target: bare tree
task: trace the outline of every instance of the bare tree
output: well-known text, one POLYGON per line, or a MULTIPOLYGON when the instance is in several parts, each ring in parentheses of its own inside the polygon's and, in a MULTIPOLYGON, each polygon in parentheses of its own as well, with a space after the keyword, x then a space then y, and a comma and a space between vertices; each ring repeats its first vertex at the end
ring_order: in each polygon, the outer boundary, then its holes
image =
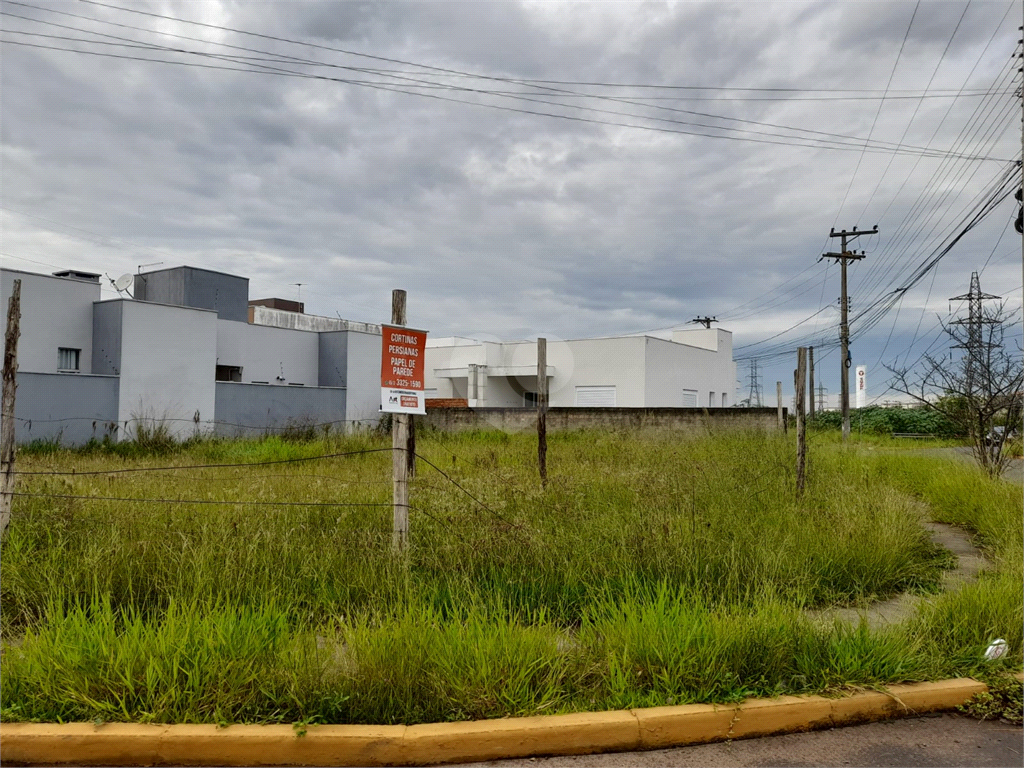
POLYGON ((942 323, 943 328, 953 341, 952 348, 964 350, 958 361, 947 356, 935 357, 926 354, 919 363, 909 367, 885 366, 893 375, 890 387, 914 398, 918 403, 943 415, 952 422, 969 438, 974 456, 985 471, 993 477, 1003 474, 1011 457, 1005 447, 1010 436, 1021 425, 1024 366, 1020 348, 1006 348, 1004 325, 1016 323, 1018 312, 1007 312, 1005 302, 991 309, 985 309, 969 322, 942 323))

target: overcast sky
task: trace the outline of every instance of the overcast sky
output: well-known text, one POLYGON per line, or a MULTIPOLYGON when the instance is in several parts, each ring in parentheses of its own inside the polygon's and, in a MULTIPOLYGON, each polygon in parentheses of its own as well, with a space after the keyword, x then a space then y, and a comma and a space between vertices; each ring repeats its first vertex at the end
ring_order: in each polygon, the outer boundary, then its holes
MULTIPOLYGON (((154 262, 186 264, 250 277, 250 297, 302 297, 308 312, 372 322, 389 320, 391 288, 409 290, 409 323, 440 335, 573 338, 667 328, 708 313, 735 334, 736 356, 778 351, 777 342, 803 343, 813 334, 837 337, 839 270, 817 257, 839 246, 828 230, 879 225, 880 235, 855 241, 867 257, 849 269, 853 312, 893 290, 938 246, 1021 150, 1020 100, 1013 95, 1019 2, 700 3, 226 2, 216 0, 134 3, 163 19, 84 2, 2 3, 2 257, 4 266, 44 272, 70 267, 118 275, 154 262), (794 330, 759 346, 766 339, 814 315, 794 330)), ((966 292, 972 270, 983 271, 982 288, 1020 303, 1021 239, 1012 226, 1016 203, 1006 199, 853 347, 854 363, 871 365, 871 394, 882 395, 886 363, 915 359, 928 345, 942 353, 937 315, 947 316, 950 296, 966 292)), ((776 378, 791 392, 794 354, 761 360, 766 401, 773 405, 776 378)), ((838 393, 838 353, 825 355, 817 380, 838 393)), ((746 397, 745 362, 740 361, 738 396, 746 397)))

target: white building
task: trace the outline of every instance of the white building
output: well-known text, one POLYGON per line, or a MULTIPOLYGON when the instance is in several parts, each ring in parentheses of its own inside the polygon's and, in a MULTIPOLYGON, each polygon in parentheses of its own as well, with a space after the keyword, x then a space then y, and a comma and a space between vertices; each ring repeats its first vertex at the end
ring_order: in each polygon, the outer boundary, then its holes
MULTIPOLYGON (((647 336, 627 336, 547 342, 549 404, 553 407, 732 407, 736 383, 736 365, 732 358, 732 332, 718 328, 698 327, 673 331, 671 340, 647 336)), ((470 407, 528 407, 535 404, 537 388, 537 342, 488 342, 456 337, 428 339, 425 360, 427 397, 467 399, 470 407)))
POLYGON ((17 440, 58 439, 70 445, 109 435, 117 440, 133 436, 133 423, 164 423, 178 438, 209 431, 227 435, 270 432, 313 423, 345 429, 356 423, 372 425, 379 419, 381 326, 305 315, 298 304, 277 299, 248 302, 248 278, 190 267, 179 267, 136 275, 133 296, 101 301, 99 275, 73 270, 48 275, 4 268, 0 272, 0 296, 5 310, 16 279, 21 281, 21 313, 16 402, 17 440), (295 305, 296 312, 258 305, 295 305))

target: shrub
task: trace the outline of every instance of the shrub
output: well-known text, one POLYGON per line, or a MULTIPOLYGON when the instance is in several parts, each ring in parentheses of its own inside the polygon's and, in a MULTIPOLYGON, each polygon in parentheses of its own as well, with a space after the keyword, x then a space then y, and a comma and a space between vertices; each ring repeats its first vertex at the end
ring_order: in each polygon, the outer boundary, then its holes
MULTIPOLYGON (((875 434, 888 435, 894 433, 926 434, 941 438, 951 438, 960 436, 957 426, 950 420, 937 412, 924 408, 912 408, 872 406, 850 411, 853 429, 875 434)), ((812 426, 817 429, 840 429, 842 425, 842 415, 840 410, 817 412, 812 426)))

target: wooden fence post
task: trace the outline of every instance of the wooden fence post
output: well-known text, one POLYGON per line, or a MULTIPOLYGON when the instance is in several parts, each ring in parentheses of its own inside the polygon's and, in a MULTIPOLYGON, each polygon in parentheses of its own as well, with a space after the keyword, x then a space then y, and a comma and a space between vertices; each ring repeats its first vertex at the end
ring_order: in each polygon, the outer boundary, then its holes
POLYGON ((20 331, 20 304, 21 280, 16 278, 13 282, 12 294, 9 300, 5 336, 5 344, 2 375, 2 405, 0 405, 0 538, 5 534, 10 521, 15 479, 14 471, 15 457, 15 403, 17 360, 17 348, 20 331))
POLYGON ((805 484, 806 458, 806 422, 805 418, 807 349, 801 346, 798 350, 797 368, 794 373, 797 440, 796 484, 797 495, 802 495, 805 484))
POLYGON ((546 419, 548 403, 548 388, 546 372, 547 365, 546 360, 546 338, 538 338, 537 343, 537 398, 538 458, 539 470, 542 486, 546 486, 547 476, 546 455, 547 451, 546 428, 546 419))
POLYGON ((785 435, 788 431, 788 424, 783 412, 782 385, 781 381, 777 381, 777 413, 778 427, 785 435))
MULTIPOLYGON (((393 481, 393 549, 397 552, 404 552, 408 546, 409 513, 409 495, 408 480, 411 460, 410 451, 410 430, 411 414, 392 413, 393 481)), ((396 288, 392 293, 392 325, 403 326, 407 323, 406 306, 407 292, 396 288)))

